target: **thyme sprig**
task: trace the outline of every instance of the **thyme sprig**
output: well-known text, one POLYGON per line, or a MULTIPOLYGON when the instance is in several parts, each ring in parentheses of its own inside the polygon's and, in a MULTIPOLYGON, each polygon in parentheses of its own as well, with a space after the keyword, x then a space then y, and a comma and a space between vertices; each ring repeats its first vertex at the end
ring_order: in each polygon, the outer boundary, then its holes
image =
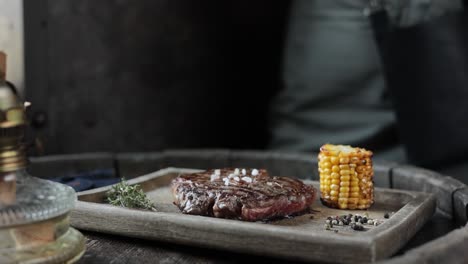
POLYGON ((129 208, 135 208, 156 211, 153 203, 148 198, 138 184, 130 185, 122 178, 120 183, 113 186, 107 193, 107 202, 112 205, 124 207, 129 208))

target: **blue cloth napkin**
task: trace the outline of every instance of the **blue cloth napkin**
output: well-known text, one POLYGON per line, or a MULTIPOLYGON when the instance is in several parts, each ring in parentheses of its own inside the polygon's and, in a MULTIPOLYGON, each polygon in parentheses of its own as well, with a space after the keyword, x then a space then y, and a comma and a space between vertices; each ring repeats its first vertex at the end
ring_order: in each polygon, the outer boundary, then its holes
POLYGON ((88 171, 51 178, 50 180, 64 184, 65 184, 71 187, 77 192, 79 192, 95 188, 111 185, 119 182, 121 180, 116 177, 113 169, 98 169, 96 170, 88 171))

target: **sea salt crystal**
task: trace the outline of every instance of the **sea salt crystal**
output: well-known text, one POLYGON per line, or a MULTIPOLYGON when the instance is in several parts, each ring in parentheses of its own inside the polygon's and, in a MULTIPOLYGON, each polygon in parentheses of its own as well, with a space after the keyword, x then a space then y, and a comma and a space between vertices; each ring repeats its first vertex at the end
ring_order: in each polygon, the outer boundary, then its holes
POLYGON ((214 172, 215 175, 220 176, 221 174, 220 169, 216 169, 214 172))
POLYGON ((248 177, 242 177, 241 179, 245 182, 251 183, 252 182, 252 178, 248 177))
POLYGON ((271 182, 267 182, 268 187, 269 186, 273 186, 273 183, 271 182))
POLYGON ((229 184, 229 178, 223 178, 224 184, 224 185, 228 186, 229 184))
POLYGON ((260 172, 256 169, 253 169, 251 173, 252 176, 257 176, 259 173, 260 172))
POLYGON ((218 174, 212 174, 210 178, 211 181, 214 181, 220 178, 220 175, 218 174))
POLYGON ((240 178, 239 177, 235 177, 234 180, 238 182, 240 181, 240 178))
POLYGON ((240 171, 237 167, 234 171, 235 176, 236 175, 239 175, 240 173, 240 171))
POLYGON ((245 176, 247 172, 246 173, 246 169, 242 169, 242 175, 244 175, 245 176))

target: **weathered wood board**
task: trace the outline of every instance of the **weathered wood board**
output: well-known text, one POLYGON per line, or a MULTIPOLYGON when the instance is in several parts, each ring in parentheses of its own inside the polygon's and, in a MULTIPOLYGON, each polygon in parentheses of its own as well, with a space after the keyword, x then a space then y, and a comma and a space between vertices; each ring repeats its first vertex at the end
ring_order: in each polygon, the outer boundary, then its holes
MULTIPOLYGON (((255 222, 255 223, 182 214, 173 204, 169 186, 171 180, 181 173, 193 172, 195 170, 185 169, 169 168, 130 180, 129 184, 139 184, 155 203, 158 212, 153 212, 115 207, 104 203, 105 193, 110 187, 106 187, 78 193, 78 203, 71 215, 71 225, 80 229, 162 241, 180 244, 287 258, 293 260, 299 260, 344 263, 371 262, 389 257, 404 245, 423 225, 434 214, 436 201, 433 195, 424 193, 375 188, 375 203, 368 211, 338 210, 325 207, 317 200, 312 207, 313 213, 266 223, 255 222), (368 214, 370 218, 383 220, 382 224, 375 226, 365 225, 365 231, 354 231, 348 226, 335 226, 331 231, 324 228, 326 216, 349 214, 368 214), (395 212, 389 219, 384 219, 384 212, 395 212)), ((318 182, 305 181, 316 186, 318 182)))

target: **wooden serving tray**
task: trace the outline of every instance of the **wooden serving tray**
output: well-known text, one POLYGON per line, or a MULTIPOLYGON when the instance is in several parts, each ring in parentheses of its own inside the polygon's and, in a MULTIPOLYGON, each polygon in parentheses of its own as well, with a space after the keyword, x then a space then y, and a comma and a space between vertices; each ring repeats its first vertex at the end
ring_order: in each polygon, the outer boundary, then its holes
MULTIPOLYGON (((368 211, 356 210, 342 210, 327 208, 317 199, 312 207, 315 212, 291 218, 278 220, 266 223, 260 222, 248 222, 182 214, 176 206, 172 204, 172 195, 170 191, 170 181, 182 173, 191 173, 199 170, 168 168, 130 180, 128 184, 139 184, 155 204, 157 212, 129 209, 105 204, 105 194, 109 186, 79 193, 77 205, 71 216, 71 225, 80 229, 169 242, 239 252, 274 256, 297 260, 345 263, 371 262, 391 256, 407 242, 431 217, 435 211, 436 201, 432 194, 408 191, 375 188, 375 204, 368 211), (325 221, 328 216, 349 214, 368 214, 370 218, 385 220, 382 224, 375 226, 365 225, 365 231, 354 231, 348 226, 335 226, 331 231, 325 229, 325 221), (384 219, 385 212, 395 212, 389 219, 384 219)), ((304 181, 308 183, 317 186, 318 182, 304 181)))

